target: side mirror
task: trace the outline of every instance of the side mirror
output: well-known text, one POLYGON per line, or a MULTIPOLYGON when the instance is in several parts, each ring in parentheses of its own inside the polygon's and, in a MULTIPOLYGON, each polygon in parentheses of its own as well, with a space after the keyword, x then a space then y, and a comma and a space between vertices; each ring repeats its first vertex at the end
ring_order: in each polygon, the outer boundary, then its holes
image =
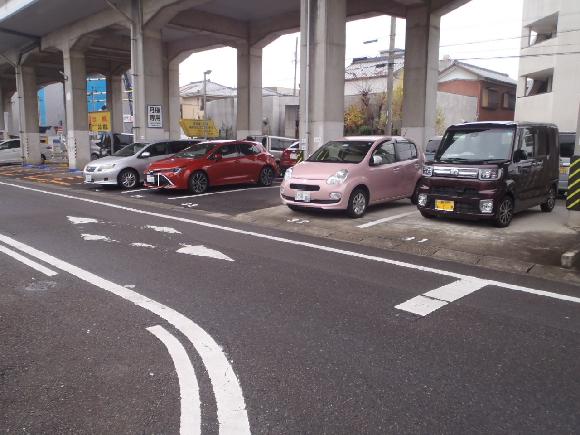
POLYGON ((151 153, 147 151, 146 151, 142 153, 140 157, 143 158, 149 158, 151 155, 151 153))
POLYGON ((373 166, 377 166, 381 165, 383 161, 381 156, 375 155, 372 156, 371 165, 373 166))
POLYGON ((517 163, 523 160, 527 160, 527 153, 525 150, 519 149, 514 152, 513 159, 514 163, 517 163))

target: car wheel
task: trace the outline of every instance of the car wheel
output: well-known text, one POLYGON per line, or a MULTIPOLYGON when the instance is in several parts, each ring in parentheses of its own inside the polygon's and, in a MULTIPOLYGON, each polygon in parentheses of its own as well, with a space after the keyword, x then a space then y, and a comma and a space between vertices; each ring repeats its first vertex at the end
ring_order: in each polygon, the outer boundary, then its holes
POLYGON ((500 203, 496 212, 494 222, 495 226, 500 228, 504 228, 509 226, 512 220, 514 212, 514 207, 512 197, 506 196, 500 203))
POLYGON ((90 161, 98 159, 100 156, 96 153, 91 153, 90 159, 92 160, 90 161))
POLYGON ((131 169, 125 169, 118 175, 118 182, 119 186, 123 189, 133 189, 138 186, 139 180, 139 175, 135 170, 131 169))
POLYGON ((366 211, 368 204, 368 196, 364 188, 357 188, 351 193, 348 204, 347 213, 351 218, 359 218, 363 217, 366 211))
POLYGON ((41 154, 41 164, 45 164, 46 160, 46 156, 43 154, 41 154))
POLYGON ((259 185, 264 186, 271 186, 273 182, 275 175, 274 170, 269 166, 265 166, 261 171, 259 177, 259 185))
POLYGON ((555 186, 552 186, 549 191, 548 196, 545 202, 540 205, 541 209, 541 211, 547 213, 552 212, 555 206, 556 200, 556 191, 554 187, 555 186))
POLYGON ((205 172, 201 171, 196 171, 190 176, 189 183, 189 189, 191 193, 196 194, 201 194, 207 191, 209 185, 209 181, 207 176, 205 172))
POLYGON ((420 210, 419 210, 421 215, 425 218, 429 219, 433 219, 435 216, 431 214, 424 212, 426 211, 420 210))

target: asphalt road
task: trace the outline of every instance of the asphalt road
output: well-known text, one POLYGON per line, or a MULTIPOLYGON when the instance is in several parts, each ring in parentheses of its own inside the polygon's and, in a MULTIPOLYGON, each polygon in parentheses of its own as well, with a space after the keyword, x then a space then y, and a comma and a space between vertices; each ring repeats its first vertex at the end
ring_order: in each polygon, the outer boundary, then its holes
POLYGON ((186 207, 169 209, 114 198, 3 179, 0 185, 0 428, 6 432, 43 433, 333 433, 575 433, 580 426, 580 288, 569 285, 363 247, 223 221, 186 207))

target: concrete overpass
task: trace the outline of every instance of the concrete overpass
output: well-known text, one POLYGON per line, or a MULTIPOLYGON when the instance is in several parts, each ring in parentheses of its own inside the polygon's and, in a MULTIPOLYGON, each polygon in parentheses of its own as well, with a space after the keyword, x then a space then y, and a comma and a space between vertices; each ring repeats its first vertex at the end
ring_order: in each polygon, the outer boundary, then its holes
MULTIPOLYGON (((406 134, 421 144, 435 132, 435 106, 438 72, 440 17, 470 0, 94 0, 0 0, 0 106, 6 112, 7 102, 17 90, 19 99, 20 133, 26 162, 40 162, 38 128, 37 89, 50 83, 64 82, 67 141, 70 167, 80 169, 90 160, 87 112, 86 75, 100 72, 110 80, 113 126, 122 123, 120 75, 131 68, 134 81, 134 132, 139 141, 179 137, 179 63, 192 53, 228 45, 237 49, 238 112, 237 127, 238 137, 261 133, 262 111, 262 48, 282 34, 301 31, 301 57, 300 126, 301 136, 313 150, 326 141, 342 135, 345 50, 345 23, 350 20, 385 14, 406 18, 405 92, 403 115, 403 127, 406 134), (147 126, 147 105, 161 105, 163 123, 161 129, 147 126)), ((5 117, 0 117, 0 130, 4 127, 5 117)))

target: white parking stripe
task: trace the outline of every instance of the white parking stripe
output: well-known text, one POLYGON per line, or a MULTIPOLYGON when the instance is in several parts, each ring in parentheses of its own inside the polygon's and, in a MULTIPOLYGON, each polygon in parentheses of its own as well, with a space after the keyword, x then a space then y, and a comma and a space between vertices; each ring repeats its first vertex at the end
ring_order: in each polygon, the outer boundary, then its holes
POLYGON ((159 190, 159 188, 141 188, 143 189, 126 190, 121 192, 121 194, 129 194, 146 191, 152 191, 159 190))
MULTIPOLYGON (((479 279, 474 277, 440 269, 400 261, 333 247, 276 236, 206 222, 139 209, 101 201, 19 185, 0 181, 0 185, 10 186, 23 190, 31 191, 87 203, 94 204, 143 215, 195 225, 207 228, 217 229, 232 233, 244 235, 291 245, 305 247, 313 249, 391 265, 460 279, 479 279)), ((486 285, 495 286, 551 298, 580 304, 580 297, 565 295, 541 290, 537 290, 521 286, 490 280, 485 280, 486 285)))
POLYGON ((131 290, 36 249, 4 235, 0 234, 0 241, 31 256, 43 261, 82 280, 122 298, 157 315, 171 324, 188 338, 195 348, 204 364, 211 382, 216 400, 218 420, 221 434, 250 434, 250 428, 244 399, 240 384, 231 365, 222 349, 208 333, 189 318, 169 307, 131 290))
POLYGON ((198 384, 194 369, 190 359, 185 349, 177 338, 160 325, 157 325, 146 329, 158 338, 166 347, 173 361, 178 378, 180 389, 181 406, 180 425, 180 434, 201 434, 201 407, 198 384))
POLYGON ((36 262, 31 260, 12 250, 7 248, 4 246, 0 245, 0 251, 19 261, 24 264, 44 274, 51 277, 57 275, 58 273, 36 262))
POLYGON ((399 305, 395 306, 395 308, 415 314, 423 317, 443 307, 449 303, 435 299, 432 299, 421 295, 413 298, 399 305))
POLYGON ((408 216, 418 213, 415 211, 411 212, 410 212, 392 216, 383 218, 360 225, 356 226, 359 228, 367 228, 387 222, 392 221, 408 216))
POLYGON ((255 190, 268 189, 279 188, 279 184, 275 186, 261 187, 255 187, 239 189, 229 190, 223 191, 211 192, 200 194, 183 196, 167 198, 170 200, 187 199, 192 198, 196 198, 213 195, 220 194, 225 194, 238 192, 255 190))

